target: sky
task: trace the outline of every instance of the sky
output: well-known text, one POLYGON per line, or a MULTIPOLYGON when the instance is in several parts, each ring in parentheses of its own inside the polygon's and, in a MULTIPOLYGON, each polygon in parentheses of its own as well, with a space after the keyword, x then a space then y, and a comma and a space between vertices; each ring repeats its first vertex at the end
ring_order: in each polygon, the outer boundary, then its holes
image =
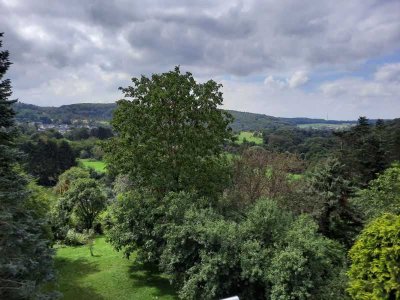
POLYGON ((110 1, 90 0, 46 1, 0 0, 0 32, 4 32, 3 48, 8 49, 13 63, 7 75, 12 80, 14 96, 22 102, 45 106, 54 106, 82 102, 112 102, 124 97, 118 87, 130 86, 132 77, 170 71, 179 64, 182 71, 190 71, 200 83, 212 79, 223 84, 224 108, 283 117, 310 117, 348 120, 357 118, 362 115, 371 118, 400 118, 400 1, 342 0, 299 0, 221 1, 215 0, 193 1, 182 0, 110 1))

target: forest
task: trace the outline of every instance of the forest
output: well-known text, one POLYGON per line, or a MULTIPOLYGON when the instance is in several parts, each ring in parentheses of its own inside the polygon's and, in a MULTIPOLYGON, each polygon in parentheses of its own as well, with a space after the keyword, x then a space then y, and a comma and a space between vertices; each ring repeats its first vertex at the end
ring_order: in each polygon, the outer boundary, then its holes
POLYGON ((279 118, 219 109, 224 102, 220 84, 214 80, 198 83, 192 74, 177 67, 167 72, 132 78, 131 85, 120 89, 122 99, 113 104, 80 104, 54 108, 42 108, 13 101, 11 83, 6 73, 11 65, 8 51, 3 49, 0 39, 0 299, 220 299, 237 296, 241 299, 299 300, 304 299, 400 299, 400 120, 370 120, 363 115, 356 121, 331 121, 300 118, 279 118), (339 128, 304 128, 299 124, 346 124, 339 128), (39 124, 68 124, 67 130, 61 131, 56 127, 40 127, 39 124))

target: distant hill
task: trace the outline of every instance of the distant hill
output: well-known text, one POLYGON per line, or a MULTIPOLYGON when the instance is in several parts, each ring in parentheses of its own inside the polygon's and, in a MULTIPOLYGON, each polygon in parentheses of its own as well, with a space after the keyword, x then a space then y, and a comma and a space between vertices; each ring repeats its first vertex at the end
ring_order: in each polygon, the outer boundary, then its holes
POLYGON ((17 121, 24 122, 42 122, 65 123, 72 120, 84 120, 86 119, 98 121, 106 121, 112 119, 112 112, 116 107, 116 103, 109 103, 105 104, 101 103, 83 103, 67 105, 63 105, 59 107, 43 107, 30 104, 20 103, 19 101, 14 107, 17 114, 16 117, 17 121))
MULTIPOLYGON (((88 120, 98 122, 111 120, 113 111, 116 107, 116 103, 83 103, 67 105, 63 105, 59 107, 43 107, 30 104, 20 103, 16 103, 14 107, 17 113, 16 117, 17 121, 22 122, 63 123, 69 123, 75 120, 88 120)), ((275 128, 283 126, 294 126, 310 124, 354 124, 356 121, 344 121, 303 118, 282 118, 270 116, 264 114, 260 114, 228 110, 234 117, 235 119, 231 126, 234 131, 261 131, 265 129, 275 128)))
POLYGON ((274 128, 283 126, 287 126, 294 125, 289 122, 284 121, 280 118, 275 117, 262 114, 251 113, 247 112, 242 112, 230 110, 226 110, 234 116, 234 122, 230 125, 234 131, 261 131, 268 128, 274 128))

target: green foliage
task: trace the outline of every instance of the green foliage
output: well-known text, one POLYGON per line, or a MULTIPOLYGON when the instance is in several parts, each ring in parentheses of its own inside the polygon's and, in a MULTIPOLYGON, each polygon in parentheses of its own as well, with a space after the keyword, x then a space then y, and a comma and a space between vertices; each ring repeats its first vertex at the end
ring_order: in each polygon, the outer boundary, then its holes
MULTIPOLYGON (((36 298, 41 296, 40 289, 42 283, 53 279, 52 258, 53 251, 49 248, 48 232, 46 226, 46 221, 43 217, 42 207, 37 209, 31 207, 33 203, 42 201, 34 199, 35 195, 29 193, 26 176, 20 174, 17 164, 17 159, 20 155, 16 149, 14 142, 16 135, 14 124, 14 113, 11 106, 15 101, 7 100, 11 95, 11 87, 10 80, 3 78, 10 64, 7 51, 0 51, 0 299, 21 299, 36 298)), ((0 39, 0 50, 3 42, 0 39)), ((0 32, 0 38, 4 35, 0 32)))
POLYGON ((41 218, 46 219, 49 217, 49 213, 51 209, 57 201, 56 195, 51 188, 47 188, 39 185, 34 181, 30 180, 29 182, 29 177, 27 177, 28 183, 27 187, 30 192, 26 203, 26 207, 33 211, 41 218))
POLYGON ((365 186, 370 180, 375 179, 377 174, 385 169, 388 163, 387 155, 390 150, 385 139, 384 132, 378 127, 373 127, 365 117, 360 117, 357 125, 351 128, 351 130, 336 134, 340 137, 340 160, 346 167, 346 172, 353 181, 362 186, 365 186))
POLYGON ((90 136, 96 137, 97 138, 101 140, 104 140, 109 138, 113 136, 113 134, 111 128, 107 127, 100 126, 98 127, 92 128, 90 131, 90 136))
POLYGON ((82 140, 76 141, 70 141, 70 144, 76 156, 78 156, 81 158, 93 158, 94 156, 93 150, 99 144, 99 140, 95 138, 91 137, 90 138, 82 140))
POLYGON ((305 211, 311 212, 318 222, 320 232, 326 236, 338 240, 348 247, 351 245, 356 235, 360 229, 361 221, 359 215, 349 201, 349 199, 352 195, 354 190, 351 185, 350 181, 343 176, 344 172, 344 166, 336 159, 328 159, 325 163, 317 167, 310 175, 307 179, 306 189, 303 196, 303 203, 297 206, 305 211))
POLYGON ((287 152, 296 153, 309 160, 317 160, 326 156, 335 149, 336 142, 335 141, 331 130, 305 130, 290 126, 279 126, 281 127, 271 128, 263 132, 263 139, 268 149, 281 152, 287 152))
POLYGON ((348 290, 353 299, 369 299, 373 300, 384 299, 400 299, 400 269, 399 265, 400 257, 400 216, 389 214, 384 214, 367 225, 360 235, 349 253, 351 261, 351 266, 348 273, 349 277, 349 286, 348 290))
POLYGON ((17 120, 23 122, 38 122, 43 120, 44 117, 47 120, 52 120, 56 123, 70 123, 72 119, 81 121, 89 119, 99 121, 111 119, 113 110, 115 109, 115 103, 84 103, 65 105, 58 107, 40 107, 35 105, 22 103, 18 103, 14 106, 17 113, 17 120))
POLYGON ((109 241, 118 250, 123 250, 125 256, 128 257, 134 252, 138 251, 138 258, 145 262, 157 263, 165 245, 164 235, 165 227, 169 224, 173 224, 178 223, 182 220, 185 209, 193 205, 204 205, 206 199, 200 199, 194 195, 182 192, 180 193, 171 193, 166 196, 160 201, 153 195, 147 191, 131 191, 126 193, 120 194, 110 208, 110 213, 113 225, 107 233, 109 241))
MULTIPOLYGON (((308 217, 296 218, 278 208, 275 203, 264 199, 257 202, 241 222, 227 220, 210 208, 197 209, 193 206, 184 213, 181 223, 170 224, 165 232, 166 245, 161 257, 161 268, 169 274, 180 287, 180 296, 184 299, 215 299, 237 294, 246 299, 308 299, 312 295, 317 299, 321 299, 322 295, 327 295, 326 286, 336 279, 344 263, 344 251, 338 244, 319 235, 316 224, 308 217)), ((342 291, 330 291, 332 297, 327 299, 335 299, 335 294, 342 291)))
POLYGON ((78 167, 72 167, 60 175, 59 178, 58 182, 54 189, 57 193, 61 195, 68 191, 68 190, 73 183, 78 179, 84 178, 88 178, 90 177, 90 173, 86 170, 82 168, 78 167))
POLYGON ((89 242, 90 238, 90 234, 86 232, 81 233, 76 231, 75 229, 69 229, 67 233, 64 241, 66 245, 78 246, 79 245, 85 245, 89 242))
POLYGON ((75 180, 72 185, 64 195, 65 200, 68 202, 81 227, 88 230, 93 228, 93 224, 95 220, 98 215, 105 207, 106 199, 98 184, 95 179, 84 178, 80 178, 75 180))
MULTIPOLYGON (((63 174, 62 179, 66 181, 71 180, 68 186, 68 189, 63 189, 63 192, 57 202, 53 207, 51 213, 51 224, 55 239, 60 240, 64 240, 66 237, 69 230, 72 229, 79 231, 94 229, 94 225, 99 224, 95 222, 99 214, 105 209, 106 203, 106 198, 97 181, 88 177, 88 173, 84 170, 77 168, 73 168, 63 174)), ((95 228, 100 231, 101 231, 101 228, 95 228)), ((62 186, 67 186, 67 185, 59 185, 62 186)))
POLYGON ((39 135, 36 140, 35 138, 26 142, 21 145, 21 149, 26 153, 26 162, 25 167, 28 172, 36 178, 38 179, 38 183, 45 186, 52 186, 56 184, 59 175, 76 164, 76 157, 69 143, 65 140, 57 140, 49 138, 46 136, 39 135))
POLYGON ((232 117, 227 113, 219 110, 218 106, 222 104, 222 94, 219 89, 222 86, 211 80, 203 84, 196 83, 191 73, 181 74, 177 66, 174 71, 161 74, 153 74, 150 79, 144 76, 132 79, 133 85, 122 89, 125 96, 132 100, 120 100, 111 123, 118 136, 113 138, 107 143, 105 148, 110 170, 116 173, 129 174, 134 184, 138 187, 147 187, 153 190, 161 197, 170 191, 175 191, 196 189, 206 194, 222 191, 220 184, 226 177, 226 164, 216 157, 221 153, 224 140, 231 138, 231 133, 228 127, 232 117))
POLYGON ((139 192, 133 191, 128 193, 119 195, 110 208, 112 217, 113 226, 108 233, 108 239, 111 243, 118 251, 123 250, 125 256, 129 258, 130 255, 138 249, 139 255, 145 261, 152 262, 158 259, 163 242, 162 237, 154 230, 163 215, 162 209, 158 214, 158 202, 153 196, 146 192, 139 192))
POLYGON ((400 214, 400 164, 396 163, 387 169, 376 179, 371 181, 366 189, 362 190, 358 193, 357 197, 353 199, 354 204, 361 210, 366 220, 369 220, 378 216, 384 213, 400 214))
MULTIPOLYGON (((74 127, 66 133, 66 138, 73 141, 79 141, 89 139, 89 138, 94 139, 104 140, 113 136, 112 130, 108 127, 98 126, 99 127, 94 127, 90 129, 86 127, 74 127)), ((93 122, 93 119, 89 120, 93 122)))

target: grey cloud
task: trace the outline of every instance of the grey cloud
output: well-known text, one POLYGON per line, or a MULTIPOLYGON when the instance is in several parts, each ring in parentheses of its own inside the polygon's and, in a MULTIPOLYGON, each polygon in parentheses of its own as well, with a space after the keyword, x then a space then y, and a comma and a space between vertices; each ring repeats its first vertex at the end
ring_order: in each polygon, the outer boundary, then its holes
POLYGON ((314 66, 330 64, 335 65, 345 65, 365 60, 375 55, 385 54, 400 48, 400 31, 399 2, 390 2, 380 5, 373 1, 338 2, 322 1, 262 1, 257 2, 233 1, 231 7, 223 8, 211 2, 161 1, 138 2, 132 1, 56 1, 51 4, 41 1, 31 1, 6 10, 12 13, 13 18, 4 17, 0 22, 10 26, 9 22, 24 20, 20 26, 28 24, 40 25, 52 37, 48 43, 38 40, 29 41, 36 50, 35 56, 42 56, 59 67, 81 64, 84 60, 92 58, 94 53, 108 56, 113 54, 105 51, 85 38, 85 32, 80 32, 72 24, 96 28, 102 33, 102 43, 123 47, 118 37, 125 37, 131 47, 118 53, 141 52, 144 62, 139 59, 128 59, 133 65, 145 66, 151 71, 154 65, 176 63, 191 65, 201 64, 211 66, 218 74, 231 73, 242 76, 267 70, 274 66, 278 68, 291 68, 292 61, 296 61, 300 64, 314 66), (74 45, 87 43, 86 47, 80 52, 71 51, 74 45))
MULTIPOLYGON (((124 86, 122 78, 167 70, 178 64, 203 78, 231 76, 242 78, 251 75, 266 76, 272 74, 287 78, 299 70, 308 70, 310 74, 316 69, 327 68, 333 71, 352 70, 370 59, 393 53, 400 50, 400 1, 357 0, 323 1, 304 0, 258 1, 254 0, 214 1, 159 0, 143 1, 116 0, 112 1, 89 0, 45 1, 0 0, 0 31, 5 31, 5 45, 10 51, 14 66, 10 72, 17 94, 23 90, 26 96, 31 88, 33 93, 40 93, 37 87, 48 87, 51 80, 59 79, 51 87, 62 82, 75 82, 75 74, 87 83, 84 96, 90 95, 90 87, 104 97, 114 99, 113 85, 108 82, 107 74, 124 86)), ((42 95, 43 101, 50 95, 42 95)))

